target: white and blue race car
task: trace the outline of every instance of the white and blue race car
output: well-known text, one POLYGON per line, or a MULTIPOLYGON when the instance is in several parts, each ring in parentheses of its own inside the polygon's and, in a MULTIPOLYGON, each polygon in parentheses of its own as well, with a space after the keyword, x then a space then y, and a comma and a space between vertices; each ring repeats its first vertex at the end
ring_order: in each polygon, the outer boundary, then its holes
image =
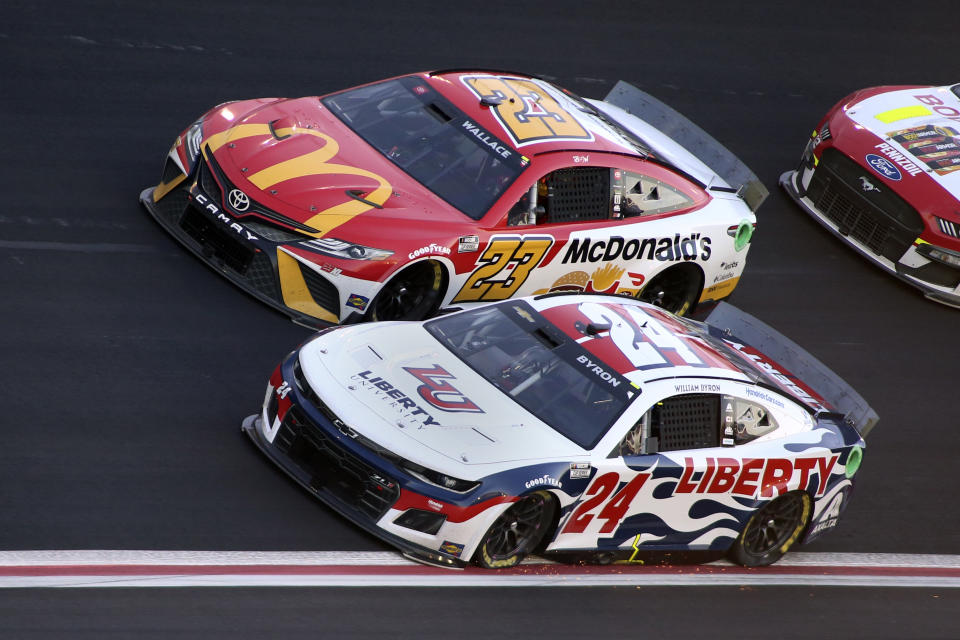
POLYGON ((617 296, 547 294, 470 309, 422 322, 391 322, 330 328, 321 332, 287 357, 271 375, 261 413, 245 418, 242 429, 280 467, 329 506, 414 559, 441 566, 512 567, 532 552, 564 558, 582 553, 604 562, 638 560, 644 551, 725 550, 732 561, 751 567, 773 563, 796 543, 809 541, 835 526, 849 499, 868 433, 878 417, 857 393, 816 359, 764 324, 722 302, 702 323, 680 318, 640 301, 617 296))

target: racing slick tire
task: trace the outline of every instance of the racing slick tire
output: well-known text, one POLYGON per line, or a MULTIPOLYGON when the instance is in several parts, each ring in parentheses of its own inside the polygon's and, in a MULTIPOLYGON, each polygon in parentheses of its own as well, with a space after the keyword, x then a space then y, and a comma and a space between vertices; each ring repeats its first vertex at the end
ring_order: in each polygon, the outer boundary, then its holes
POLYGON ((376 296, 370 310, 370 320, 376 321, 397 320, 420 320, 432 316, 438 309, 443 296, 444 271, 440 263, 430 260, 418 262, 405 268, 395 275, 376 296))
POLYGON ((676 265, 665 270, 653 277, 637 296, 639 300, 653 304, 679 316, 688 315, 696 304, 700 296, 703 277, 698 268, 692 265, 676 265))
POLYGON ((799 540, 809 521, 812 511, 812 499, 806 492, 794 491, 786 494, 766 504, 752 515, 741 533, 728 552, 728 556, 731 561, 747 567, 767 566, 777 561, 799 540))
POLYGON ((556 510, 556 502, 552 496, 544 492, 537 492, 521 499, 500 515, 483 537, 474 555, 474 562, 482 567, 492 569, 510 568, 517 565, 530 553, 537 548, 552 525, 556 510))

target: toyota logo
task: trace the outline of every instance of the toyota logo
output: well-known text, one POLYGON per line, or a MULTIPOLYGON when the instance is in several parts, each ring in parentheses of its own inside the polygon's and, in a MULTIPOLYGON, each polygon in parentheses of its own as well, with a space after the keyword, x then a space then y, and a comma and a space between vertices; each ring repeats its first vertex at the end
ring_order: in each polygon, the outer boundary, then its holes
POLYGON ((239 189, 232 189, 228 195, 228 200, 230 205, 235 211, 242 212, 249 208, 250 201, 247 195, 239 189))

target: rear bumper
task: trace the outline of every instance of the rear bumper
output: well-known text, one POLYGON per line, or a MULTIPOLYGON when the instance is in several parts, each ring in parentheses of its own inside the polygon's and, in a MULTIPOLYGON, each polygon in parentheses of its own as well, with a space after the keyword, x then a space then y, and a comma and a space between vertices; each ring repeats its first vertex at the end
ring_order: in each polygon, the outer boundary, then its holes
POLYGON ((856 428, 861 437, 865 438, 875 425, 879 418, 863 397, 833 371, 804 349, 763 322, 727 303, 720 303, 704 322, 719 331, 723 336, 742 341, 784 367, 839 412, 848 424, 856 428))

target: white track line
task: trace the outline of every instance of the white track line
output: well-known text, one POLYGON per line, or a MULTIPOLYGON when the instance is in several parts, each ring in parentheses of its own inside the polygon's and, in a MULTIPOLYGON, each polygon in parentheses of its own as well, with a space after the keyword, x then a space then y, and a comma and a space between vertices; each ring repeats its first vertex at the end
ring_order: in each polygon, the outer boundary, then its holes
POLYGON ((632 565, 586 566, 557 564, 533 557, 514 571, 486 571, 475 568, 457 571, 422 566, 391 552, 218 552, 191 551, 0 551, 0 588, 69 587, 198 587, 273 586, 380 587, 403 586, 439 587, 650 586, 720 586, 757 585, 960 588, 960 555, 792 553, 770 568, 748 570, 725 562, 664 567, 632 565))

